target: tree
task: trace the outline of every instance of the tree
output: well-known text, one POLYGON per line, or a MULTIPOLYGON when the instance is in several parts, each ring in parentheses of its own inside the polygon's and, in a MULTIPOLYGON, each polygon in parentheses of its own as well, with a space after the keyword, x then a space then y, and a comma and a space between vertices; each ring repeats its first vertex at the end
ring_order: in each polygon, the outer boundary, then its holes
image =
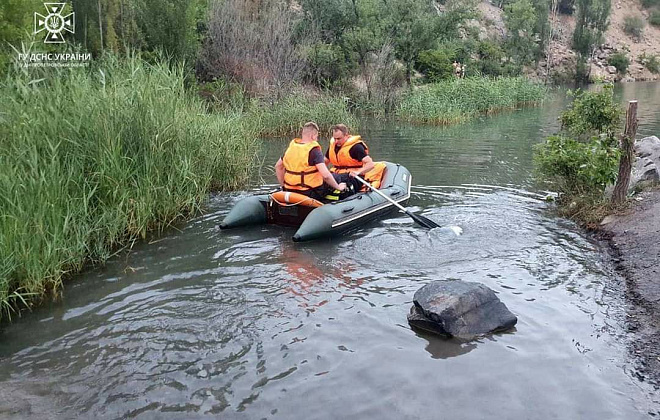
POLYGON ((390 29, 389 34, 394 44, 396 56, 404 63, 406 71, 406 81, 410 87, 413 66, 420 52, 431 48, 436 38, 435 27, 437 15, 431 6, 430 2, 418 0, 389 0, 387 6, 390 12, 387 21, 387 25, 390 29))
POLYGON ((534 58, 538 50, 538 46, 535 41, 535 28, 537 21, 537 15, 531 0, 517 0, 506 6, 504 18, 508 32, 508 36, 506 44, 510 53, 517 62, 523 65, 529 64, 534 58))
POLYGON ((602 36, 608 25, 608 19, 611 7, 611 0, 576 0, 577 13, 576 26, 573 36, 573 49, 578 53, 578 57, 576 71, 576 81, 583 82, 587 80, 589 76, 589 70, 586 65, 587 59, 592 55, 597 45, 601 43, 602 36))
POLYGON ((21 41, 27 40, 29 34, 32 30, 34 12, 43 12, 43 3, 35 0, 2 0, 0 3, 0 75, 6 71, 14 53, 10 45, 20 47, 21 41))

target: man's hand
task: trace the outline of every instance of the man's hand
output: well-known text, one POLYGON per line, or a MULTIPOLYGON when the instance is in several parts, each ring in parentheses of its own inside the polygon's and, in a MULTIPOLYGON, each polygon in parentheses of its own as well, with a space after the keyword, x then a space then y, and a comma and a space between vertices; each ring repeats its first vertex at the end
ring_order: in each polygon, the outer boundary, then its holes
POLYGON ((343 192, 347 190, 347 184, 343 182, 341 183, 339 183, 338 186, 339 188, 337 189, 341 192, 343 192))

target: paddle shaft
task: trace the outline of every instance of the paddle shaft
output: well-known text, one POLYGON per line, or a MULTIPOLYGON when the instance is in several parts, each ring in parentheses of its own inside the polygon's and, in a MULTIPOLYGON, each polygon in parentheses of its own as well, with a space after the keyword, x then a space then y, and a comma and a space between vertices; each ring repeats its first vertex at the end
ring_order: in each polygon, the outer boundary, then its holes
POLYGON ((387 196, 382 192, 360 177, 359 176, 355 176, 355 178, 363 184, 384 198, 404 212, 410 216, 413 217, 409 211, 391 198, 387 196))

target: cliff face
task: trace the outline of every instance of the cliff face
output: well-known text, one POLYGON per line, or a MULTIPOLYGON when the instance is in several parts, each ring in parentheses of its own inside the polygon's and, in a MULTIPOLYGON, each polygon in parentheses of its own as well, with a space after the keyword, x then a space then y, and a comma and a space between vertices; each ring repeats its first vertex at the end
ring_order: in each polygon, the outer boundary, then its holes
MULTIPOLYGON (((589 62, 592 80, 632 81, 639 80, 659 80, 660 75, 651 73, 640 60, 642 53, 647 56, 656 55, 660 60, 660 27, 653 26, 647 21, 651 12, 641 6, 640 0, 613 0, 608 29, 604 35, 604 41, 589 62), (638 41, 624 32, 624 19, 628 16, 641 17, 646 23, 641 37, 638 41), (608 65, 608 57, 617 52, 622 52, 629 58, 630 64, 626 74, 617 74, 616 69, 608 65)), ((576 54, 571 48, 573 32, 575 28, 575 16, 558 14, 555 19, 550 15, 553 37, 547 48, 545 59, 541 60, 537 69, 528 69, 528 75, 543 79, 547 77, 559 80, 566 78, 575 68, 576 54)), ((493 39, 506 37, 506 30, 503 19, 503 11, 487 0, 481 2, 478 8, 488 25, 482 28, 483 35, 493 39)))

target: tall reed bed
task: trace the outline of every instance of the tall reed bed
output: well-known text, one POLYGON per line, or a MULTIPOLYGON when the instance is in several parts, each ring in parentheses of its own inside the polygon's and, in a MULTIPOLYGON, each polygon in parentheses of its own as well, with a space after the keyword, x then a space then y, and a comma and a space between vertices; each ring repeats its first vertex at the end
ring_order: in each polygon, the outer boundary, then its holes
POLYGON ((135 239, 144 237, 148 231, 162 229, 186 214, 197 209, 209 190, 235 187, 245 180, 255 151, 257 133, 238 115, 208 113, 202 99, 184 88, 184 69, 163 63, 149 66, 135 56, 120 60, 110 57, 94 64, 92 69, 49 70, 47 79, 31 79, 24 73, 12 73, 0 85, 0 215, 0 318, 10 316, 17 304, 27 304, 51 291, 57 291, 65 274, 80 270, 85 261, 102 261, 135 239))
POLYGON ((306 92, 301 90, 290 93, 278 100, 256 104, 251 108, 249 118, 254 126, 258 127, 261 136, 272 136, 294 134, 299 133, 303 125, 309 121, 315 121, 319 126, 322 132, 328 131, 335 124, 342 123, 354 128, 359 124, 356 116, 349 111, 347 103, 342 97, 323 92, 306 92))
POLYGON ((479 115, 505 109, 511 109, 522 104, 529 104, 542 101, 547 93, 547 88, 522 77, 512 78, 481 78, 453 79, 421 87, 407 94, 398 105, 396 111, 398 118, 415 123, 438 124, 442 125, 466 121, 479 115))

